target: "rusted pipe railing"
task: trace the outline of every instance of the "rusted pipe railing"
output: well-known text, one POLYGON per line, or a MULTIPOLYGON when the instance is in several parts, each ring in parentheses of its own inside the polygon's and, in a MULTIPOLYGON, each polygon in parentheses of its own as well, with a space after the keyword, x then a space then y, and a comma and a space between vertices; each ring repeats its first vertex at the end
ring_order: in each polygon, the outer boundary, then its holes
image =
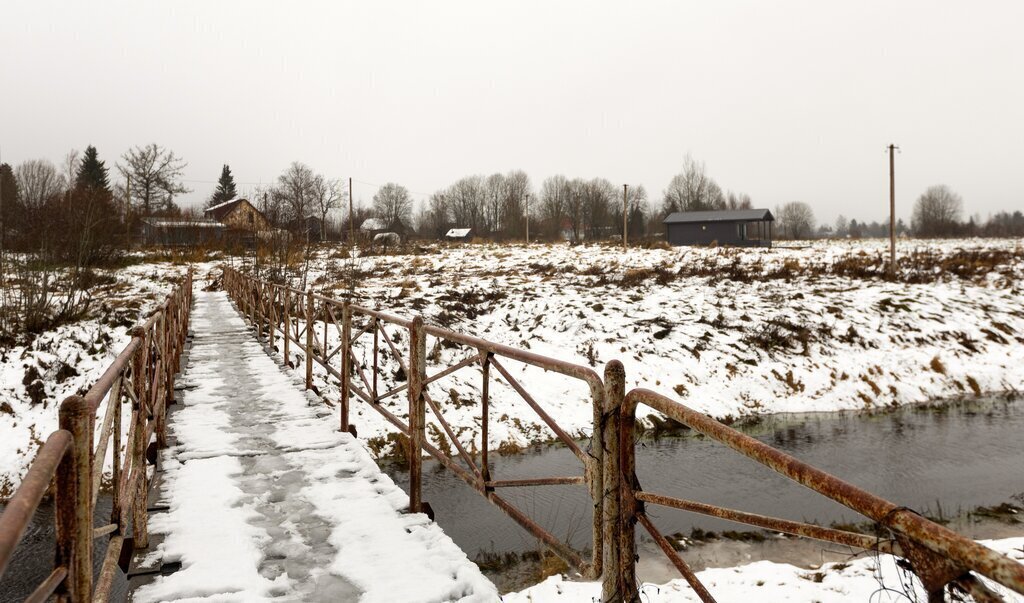
POLYGON ((60 429, 50 434, 0 518, 0 586, 10 560, 49 485, 54 480, 55 568, 26 600, 44 601, 55 595, 60 602, 107 601, 122 549, 146 546, 146 450, 151 438, 162 444, 166 439, 166 410, 173 400, 174 380, 186 340, 192 295, 192 269, 141 327, 133 328, 131 341, 83 396, 70 396, 59 407, 60 429), (102 527, 94 529, 94 510, 108 450, 112 459, 112 516, 99 520, 102 527), (97 582, 93 583, 93 555, 98 541, 106 537, 106 550, 97 582), (127 401, 132 405, 126 449, 121 450, 123 419, 121 404, 127 401), (94 447, 93 431, 98 410, 105 399, 108 403, 99 427, 99 438, 94 447), (125 536, 129 519, 123 509, 132 508, 133 539, 125 536))
MULTIPOLYGON (((260 303, 248 304, 244 295, 259 290, 268 300, 277 295, 305 297, 306 305, 304 331, 287 319, 277 327, 288 349, 293 344, 305 353, 307 389, 312 387, 313 363, 320 365, 330 377, 337 379, 340 388, 339 421, 342 430, 356 431, 349 420, 352 397, 365 402, 409 438, 410 511, 422 510, 422 457, 425 453, 438 460, 484 497, 552 549, 564 561, 592 579, 600 575, 603 562, 603 456, 599 426, 591 450, 585 451, 562 428, 498 358, 540 368, 586 383, 596 421, 602 414, 604 386, 599 376, 587 367, 462 334, 423 322, 421 317, 409 319, 310 292, 303 292, 248 276, 228 267, 224 271, 225 289, 242 310, 250 306, 261 307, 260 303), (489 466, 490 380, 499 375, 583 463, 583 476, 504 480, 492 479, 489 466), (592 557, 587 560, 493 491, 501 487, 540 487, 549 485, 585 485, 593 500, 592 557), (471 370, 477 366, 481 372, 481 444, 478 463, 462 443, 427 390, 430 384, 461 370, 471 370), (470 349, 470 356, 429 376, 426 370, 426 339, 430 337, 470 349), (381 353, 387 351, 407 378, 407 382, 380 394, 377 388, 381 353), (458 455, 448 455, 427 441, 425 429, 428 408, 458 455), (356 361, 353 347, 365 334, 373 337, 372 375, 368 376, 356 361), (381 401, 403 392, 407 393, 409 420, 408 425, 382 406, 381 401), (400 350, 385 329, 402 329, 410 343, 408 356, 400 350), (336 347, 332 350, 328 330, 336 331, 336 347), (353 320, 365 320, 363 326, 353 327, 353 320), (335 354, 342 360, 331 365, 335 354), (304 345, 300 333, 306 334, 304 345)), ((259 313, 251 319, 254 325, 266 321, 259 313)))
MULTIPOLYGON (((889 542, 880 550, 894 552, 907 559, 932 601, 943 601, 946 588, 951 582, 972 591, 981 587, 970 572, 983 575, 1019 593, 1024 594, 1024 565, 960 535, 913 512, 846 482, 666 397, 646 389, 634 389, 625 396, 618 425, 620 446, 620 496, 622 529, 630 531, 638 520, 657 541, 660 535, 645 514, 644 503, 657 504, 710 515, 737 522, 865 549, 878 549, 879 540, 850 533, 644 492, 635 478, 634 427, 637 405, 644 404, 786 477, 863 515, 894 534, 896 546, 889 542)), ((685 564, 674 550, 661 546, 665 553, 689 581, 696 575, 686 575, 685 564)), ((635 545, 624 538, 619 558, 627 561, 635 558, 635 545)), ((703 585, 694 589, 703 601, 714 600, 701 594, 703 585)))

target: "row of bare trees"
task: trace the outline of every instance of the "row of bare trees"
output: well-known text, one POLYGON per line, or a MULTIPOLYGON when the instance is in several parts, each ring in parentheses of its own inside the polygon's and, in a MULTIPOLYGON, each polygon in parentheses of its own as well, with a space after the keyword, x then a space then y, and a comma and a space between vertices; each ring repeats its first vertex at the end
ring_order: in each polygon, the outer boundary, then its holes
MULTIPOLYGON (((746 194, 725 193, 707 173, 704 165, 687 155, 681 172, 673 177, 665 191, 660 206, 653 209, 644 186, 623 187, 603 178, 584 179, 555 175, 544 180, 534 193, 529 176, 521 169, 502 174, 468 176, 433 194, 416 216, 415 225, 421 236, 440 237, 451 227, 470 228, 476 235, 499 239, 524 238, 528 221, 532 237, 578 241, 621 236, 625 227, 630 237, 662 232, 661 220, 671 212, 752 208, 751 198, 746 194)), ((411 209, 402 219, 411 218, 411 209)))

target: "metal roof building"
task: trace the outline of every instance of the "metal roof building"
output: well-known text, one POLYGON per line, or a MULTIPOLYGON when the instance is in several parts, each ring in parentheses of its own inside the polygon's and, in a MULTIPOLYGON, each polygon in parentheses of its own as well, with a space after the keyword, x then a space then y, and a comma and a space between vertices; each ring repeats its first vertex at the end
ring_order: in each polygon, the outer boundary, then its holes
POLYGON ((666 227, 666 241, 671 245, 677 246, 690 245, 721 245, 751 247, 771 247, 772 242, 774 217, 768 209, 677 212, 668 215, 663 222, 666 227))

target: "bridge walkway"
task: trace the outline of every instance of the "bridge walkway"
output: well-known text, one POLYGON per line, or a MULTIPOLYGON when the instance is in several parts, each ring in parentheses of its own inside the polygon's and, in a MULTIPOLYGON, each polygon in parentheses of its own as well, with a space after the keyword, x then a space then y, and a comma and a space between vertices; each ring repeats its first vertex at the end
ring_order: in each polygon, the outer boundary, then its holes
POLYGON ((149 523, 152 544, 135 565, 131 583, 134 601, 216 600, 221 601, 292 600, 357 601, 493 601, 499 598, 493 585, 439 527, 422 514, 407 514, 408 496, 376 465, 362 441, 337 430, 336 419, 322 401, 304 390, 302 381, 270 357, 224 293, 196 291, 192 320, 194 336, 183 377, 183 391, 169 418, 169 447, 161 451, 149 523))

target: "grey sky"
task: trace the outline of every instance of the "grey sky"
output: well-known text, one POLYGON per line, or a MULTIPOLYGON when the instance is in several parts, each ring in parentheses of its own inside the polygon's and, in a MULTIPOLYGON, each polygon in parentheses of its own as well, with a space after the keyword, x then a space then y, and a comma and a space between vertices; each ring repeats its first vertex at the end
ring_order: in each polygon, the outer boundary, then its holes
MULTIPOLYGON (((407 3, 189 2, 63 3, 6 0, 0 14, 0 152, 9 164, 40 156, 56 161, 69 149, 95 144, 110 166, 129 146, 158 142, 187 159, 189 181, 215 181, 222 163, 229 163, 240 183, 270 182, 294 159, 328 175, 379 184, 392 180, 427 194, 465 175, 524 168, 536 187, 554 173, 645 185, 655 202, 689 151, 726 190, 749 193, 758 207, 802 199, 811 203, 819 219, 830 222, 840 213, 863 220, 887 216, 888 169, 884 146, 892 141, 904 147, 897 159, 897 191, 901 217, 927 185, 945 182, 963 195, 968 214, 1024 208, 1024 2, 431 2, 407 3)), ((213 184, 186 182, 195 191, 183 200, 197 204, 209 194, 213 184)), ((357 182, 356 197, 369 201, 374 187, 357 182)))

